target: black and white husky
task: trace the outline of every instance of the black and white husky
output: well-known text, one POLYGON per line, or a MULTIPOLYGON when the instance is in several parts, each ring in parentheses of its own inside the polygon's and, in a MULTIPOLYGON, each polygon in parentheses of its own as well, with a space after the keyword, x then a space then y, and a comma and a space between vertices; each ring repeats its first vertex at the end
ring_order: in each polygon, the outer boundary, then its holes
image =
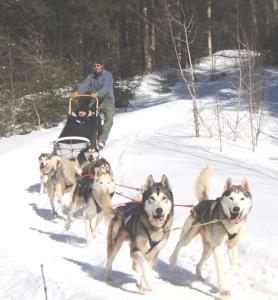
POLYGON ((196 184, 196 196, 200 202, 191 211, 190 215, 186 220, 180 238, 170 259, 170 264, 175 264, 179 253, 180 249, 188 244, 198 234, 200 234, 203 242, 203 253, 201 259, 197 265, 196 270, 197 279, 202 280, 201 269, 206 260, 213 254, 216 267, 218 285, 221 296, 229 296, 230 292, 228 282, 230 277, 233 273, 237 263, 237 258, 238 246, 242 237, 248 215, 252 206, 251 195, 249 185, 246 179, 243 179, 241 185, 233 185, 230 178, 227 179, 223 193, 221 197, 215 200, 208 200, 208 180, 213 168, 209 165, 201 173, 196 184), (227 244, 230 264, 230 268, 228 276, 224 273, 223 262, 224 256, 225 244, 227 244))
POLYGON ((45 191, 45 184, 47 180, 49 172, 50 172, 49 163, 51 158, 51 154, 49 153, 41 153, 38 159, 39 163, 40 181, 40 194, 43 194, 45 191))
POLYGON ((130 245, 130 254, 133 261, 133 269, 142 275, 139 283, 141 291, 150 291, 152 278, 151 269, 154 261, 160 251, 164 246, 168 239, 173 219, 173 195, 167 177, 163 175, 160 182, 154 182, 153 177, 150 175, 147 179, 144 187, 142 203, 132 203, 116 208, 114 212, 115 216, 110 223, 108 231, 108 242, 107 249, 108 261, 106 267, 106 282, 112 282, 112 264, 116 256, 124 241, 129 241, 130 245))

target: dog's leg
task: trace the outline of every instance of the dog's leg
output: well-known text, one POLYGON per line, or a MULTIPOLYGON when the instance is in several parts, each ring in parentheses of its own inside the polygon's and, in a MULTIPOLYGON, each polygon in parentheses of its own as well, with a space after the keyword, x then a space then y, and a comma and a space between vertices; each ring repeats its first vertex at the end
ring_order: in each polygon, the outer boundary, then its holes
POLYGON ((223 243, 214 248, 213 255, 214 253, 214 259, 217 273, 217 277, 218 287, 220 291, 220 295, 223 296, 230 296, 230 292, 228 289, 227 284, 227 280, 225 275, 223 266, 224 250, 224 245, 223 243))
POLYGON ((95 236, 95 232, 98 220, 98 215, 95 213, 91 213, 93 212, 87 209, 89 209, 88 205, 84 210, 83 214, 85 226, 87 242, 91 241, 95 236), (94 218, 95 216, 96 218, 96 224, 94 230, 92 228, 92 221, 94 218))
POLYGON ((149 262, 145 259, 144 255, 138 250, 134 251, 133 251, 131 255, 134 261, 137 268, 140 267, 141 271, 141 277, 140 290, 144 292, 150 291, 152 290, 151 286, 152 274, 152 270, 151 270, 149 262))
POLYGON ((185 223, 182 230, 179 241, 176 246, 174 251, 169 260, 171 265, 177 264, 176 263, 177 259, 180 249, 190 243, 190 242, 199 232, 199 226, 191 227, 194 221, 194 218, 191 216, 189 216, 185 222, 185 223))
POLYGON ((67 219, 64 226, 65 230, 68 231, 71 225, 73 215, 76 211, 77 210, 77 206, 76 202, 74 198, 74 195, 71 201, 69 210, 67 214, 67 219))
POLYGON ((44 175, 41 174, 40 179, 40 192, 38 192, 42 195, 44 192, 44 175))
POLYGON ((204 281, 204 280, 201 274, 202 267, 203 265, 211 255, 212 253, 212 248, 209 242, 206 241, 205 237, 204 237, 201 232, 202 241, 203 245, 203 251, 202 256, 199 262, 196 267, 196 276, 197 280, 199 280, 204 281))
POLYGON ((238 248, 237 245, 232 246, 234 247, 228 247, 228 253, 230 264, 230 268, 228 274, 230 280, 233 275, 234 274, 237 263, 238 252, 238 248))
POLYGON ((111 283, 113 279, 112 278, 112 265, 115 258, 123 243, 126 238, 126 233, 124 232, 123 231, 118 234, 114 240, 112 236, 113 233, 109 230, 113 230, 113 225, 112 223, 112 228, 109 228, 108 243, 107 255, 108 259, 106 266, 105 278, 107 283, 111 283))
POLYGON ((57 216, 57 212, 56 212, 54 204, 55 192, 55 188, 51 182, 48 182, 47 185, 47 192, 50 203, 52 210, 54 216, 57 216))
POLYGON ((96 216, 95 226, 94 224, 94 229, 92 229, 92 237, 95 238, 97 231, 99 225, 101 220, 101 216, 102 215, 98 214, 96 216))

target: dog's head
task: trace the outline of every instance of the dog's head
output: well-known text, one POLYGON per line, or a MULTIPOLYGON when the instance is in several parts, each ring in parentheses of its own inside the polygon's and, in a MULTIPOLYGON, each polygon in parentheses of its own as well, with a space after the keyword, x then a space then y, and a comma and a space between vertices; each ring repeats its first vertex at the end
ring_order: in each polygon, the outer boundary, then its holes
POLYGON ((149 175, 147 179, 144 187, 143 196, 143 203, 144 209, 152 226, 157 227, 163 227, 165 223, 168 219, 168 216, 173 213, 173 196, 169 181, 165 174, 163 175, 160 182, 154 182, 152 175, 149 175))
POLYGON ((102 158, 98 158, 91 163, 85 166, 82 170, 82 175, 89 173, 90 174, 103 174, 107 173, 111 175, 113 178, 113 173, 110 165, 106 159, 102 158))
POLYGON ((77 156, 77 160, 80 166, 82 166, 87 163, 91 163, 98 159, 100 154, 93 149, 87 148, 86 149, 82 149, 77 156))
POLYGON ((112 175, 106 172, 102 172, 101 170, 97 170, 95 174, 94 190, 102 193, 103 192, 107 192, 111 195, 113 195, 116 187, 114 180, 112 175))
POLYGON ((39 166, 40 168, 44 173, 47 172, 47 168, 50 160, 51 158, 51 154, 47 153, 41 153, 38 159, 39 163, 39 166))
POLYGON ((243 179, 241 185, 232 185, 232 181, 229 177, 226 182, 223 194, 221 198, 221 203, 225 214, 231 221, 233 223, 237 224, 242 220, 246 218, 252 206, 252 198, 248 181, 245 179, 243 179))

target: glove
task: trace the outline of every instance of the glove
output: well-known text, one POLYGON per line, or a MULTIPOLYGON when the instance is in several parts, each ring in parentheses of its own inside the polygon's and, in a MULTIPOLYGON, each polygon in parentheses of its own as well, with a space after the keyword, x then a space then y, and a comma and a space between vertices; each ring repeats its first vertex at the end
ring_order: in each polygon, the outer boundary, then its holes
POLYGON ((98 98, 99 94, 98 92, 92 92, 90 95, 90 97, 94 99, 98 98))
POLYGON ((71 97, 74 98, 79 98, 79 93, 76 91, 72 93, 71 97))

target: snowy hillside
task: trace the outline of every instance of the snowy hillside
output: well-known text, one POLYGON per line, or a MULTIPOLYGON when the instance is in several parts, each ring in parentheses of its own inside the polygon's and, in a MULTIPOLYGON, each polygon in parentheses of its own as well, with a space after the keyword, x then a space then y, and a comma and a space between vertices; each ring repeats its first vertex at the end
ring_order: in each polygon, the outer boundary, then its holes
MULTIPOLYGON (((239 250, 239 263, 231 287, 232 299, 242 299, 263 300, 278 299, 278 240, 277 236, 278 220, 277 216, 278 168, 278 102, 277 98, 278 82, 278 69, 265 69, 265 80, 267 87, 267 107, 265 122, 256 152, 252 152, 249 136, 248 117, 242 119, 240 139, 233 143, 229 127, 223 125, 223 151, 219 151, 219 143, 213 105, 216 94, 226 114, 232 118, 235 113, 234 107, 227 105, 235 99, 236 86, 232 84, 235 80, 231 65, 226 59, 225 64, 221 60, 217 65, 217 69, 226 73, 225 77, 213 82, 206 80, 201 84, 199 90, 200 104, 213 132, 213 137, 209 137, 207 132, 202 126, 200 139, 194 137, 191 100, 181 79, 174 85, 169 94, 159 94, 151 89, 159 79, 158 74, 145 77, 132 107, 126 112, 118 111, 114 119, 114 124, 106 147, 101 153, 111 163, 117 183, 137 187, 142 185, 150 173, 158 182, 163 174, 167 174, 173 189, 175 204, 196 204, 193 189, 196 178, 203 167, 210 163, 215 167, 210 184, 210 197, 215 198, 222 193, 225 180, 230 176, 238 185, 245 176, 249 181, 253 198, 253 208, 247 223, 247 229, 239 250), (139 98, 148 95, 143 103, 139 98)), ((216 287, 216 275, 213 259, 209 260, 204 269, 205 284, 195 281, 195 267, 201 255, 201 241, 196 239, 181 251, 177 266, 170 266, 168 262, 180 235, 180 230, 172 231, 168 242, 156 261, 154 268, 156 275, 152 293, 141 295, 136 285, 136 275, 132 269, 128 245, 122 247, 113 265, 113 273, 115 280, 112 286, 106 285, 104 278, 106 259, 106 227, 104 223, 93 243, 86 244, 84 227, 82 219, 77 219, 68 232, 63 232, 64 221, 62 217, 54 218, 46 195, 39 195, 39 174, 38 157, 41 152, 50 152, 51 142, 56 139, 62 128, 62 124, 60 127, 33 133, 25 136, 17 136, 0 140, 1 190, 0 231, 1 235, 0 256, 0 299, 29 300, 45 299, 41 269, 41 263, 44 269, 48 298, 52 300, 127 299, 148 299, 174 297, 178 299, 220 299, 216 287)), ((176 206, 175 210, 174 227, 182 226, 189 213, 189 208, 176 206)), ((118 187, 117 191, 129 197, 137 197, 134 191, 118 187)), ((126 202, 125 198, 115 195, 112 203, 126 202)))

